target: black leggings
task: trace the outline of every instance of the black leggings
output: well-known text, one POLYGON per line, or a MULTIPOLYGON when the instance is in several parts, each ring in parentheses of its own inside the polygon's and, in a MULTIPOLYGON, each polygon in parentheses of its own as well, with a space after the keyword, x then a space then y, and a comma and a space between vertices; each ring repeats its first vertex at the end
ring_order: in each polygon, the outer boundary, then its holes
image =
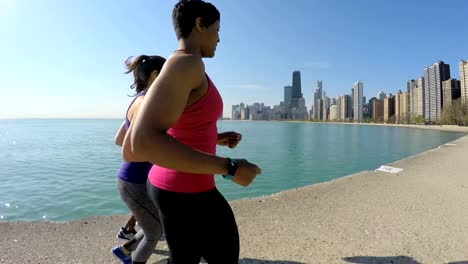
POLYGON ((219 191, 215 188, 206 192, 198 193, 179 193, 168 191, 155 187, 148 181, 148 191, 149 195, 160 211, 160 215, 163 225, 164 231, 170 252, 170 264, 198 264, 202 256, 209 264, 238 264, 240 247, 239 244, 239 235, 233 212, 231 208, 219 191))

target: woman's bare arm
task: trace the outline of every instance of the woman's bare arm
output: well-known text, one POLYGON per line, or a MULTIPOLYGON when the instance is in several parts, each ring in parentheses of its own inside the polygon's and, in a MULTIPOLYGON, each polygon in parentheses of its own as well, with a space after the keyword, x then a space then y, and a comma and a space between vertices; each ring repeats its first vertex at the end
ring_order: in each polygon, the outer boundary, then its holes
POLYGON ((126 132, 126 126, 125 121, 124 121, 117 132, 115 138, 115 144, 119 146, 122 146, 123 142, 126 132))
POLYGON ((176 123, 185 108, 190 94, 194 88, 202 85, 205 81, 204 66, 200 58, 195 55, 185 55, 170 58, 166 63, 160 74, 148 92, 136 118, 126 136, 124 142, 124 158, 130 158, 134 161, 147 161, 160 166, 184 172, 211 174, 227 174, 228 159, 201 152, 188 147, 173 138, 165 132, 176 123))

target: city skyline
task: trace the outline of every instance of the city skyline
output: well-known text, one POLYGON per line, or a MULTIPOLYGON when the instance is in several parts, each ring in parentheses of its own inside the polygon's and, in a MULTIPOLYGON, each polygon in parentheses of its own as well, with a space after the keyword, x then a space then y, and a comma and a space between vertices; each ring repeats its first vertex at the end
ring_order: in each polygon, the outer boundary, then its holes
MULTIPOLYGON (((440 60, 427 66, 425 66, 422 72, 417 79, 428 84, 426 80, 429 76, 429 69, 435 72, 434 68, 438 63, 442 62, 443 66, 440 67, 449 67, 445 69, 449 72, 448 77, 442 75, 442 82, 439 76, 440 85, 432 87, 433 89, 437 89, 441 91, 440 96, 426 95, 428 101, 430 97, 436 104, 442 104, 443 100, 443 81, 454 79, 460 81, 461 93, 462 97, 461 101, 463 102, 463 95, 464 91, 463 88, 462 77, 467 79, 466 83, 468 83, 468 74, 462 75, 465 72, 468 73, 468 60, 459 59, 458 62, 452 65, 463 67, 465 70, 463 73, 457 69, 450 71, 450 64, 440 60), (425 74, 427 78, 423 78, 425 74)), ((323 80, 316 80, 317 84, 317 88, 311 93, 314 95, 310 98, 303 96, 306 107, 314 112, 316 107, 313 103, 316 99, 316 98, 321 99, 327 91, 323 87, 323 80), (320 97, 317 97, 317 91, 320 86, 320 97)), ((396 95, 398 92, 403 90, 403 84, 402 86, 391 91, 387 91, 372 89, 374 91, 378 91, 378 93, 374 95, 369 93, 363 92, 362 97, 363 100, 369 99, 374 97, 378 99, 381 97, 383 99, 389 95, 396 95)), ((406 88, 405 90, 408 95, 412 88, 417 88, 417 80, 411 78, 401 82, 402 84, 406 83, 406 88)), ((287 92, 292 96, 293 85, 285 85, 283 88, 283 94, 284 102, 286 102, 287 92)), ((242 101, 245 105, 259 103, 267 106, 271 104, 265 102, 248 100, 242 101)), ((421 115, 426 115, 431 108, 421 103, 422 110, 418 112, 421 115)), ((432 109, 433 116, 440 118, 441 112, 441 107, 432 109)), ((364 83, 361 81, 356 81, 352 86, 350 96, 353 101, 354 87, 357 82, 364 83)), ((232 112, 230 111, 227 116, 225 112, 222 118, 232 118, 232 112)), ((337 91, 337 96, 327 98, 337 98, 347 94, 338 92, 337 91)), ((468 87, 466 90, 466 98, 468 98, 468 87)), ((440 72, 434 73, 431 75, 440 75, 440 72)), ((409 110, 411 106, 409 101, 407 102, 409 110)), ((292 73, 298 72, 302 71, 296 69, 292 73)), ((354 119, 354 105, 352 110, 354 119)), ((437 118, 430 118, 432 122, 437 118)), ((278 102, 270 105, 275 106, 278 102)), ((420 83, 420 90, 422 90, 420 83)), ((316 109, 320 110, 320 107, 316 109)))
MULTIPOLYGON (((374 97, 369 98, 369 103, 366 102, 366 97, 363 92, 363 81, 356 81, 353 86, 349 95, 344 94, 333 98, 327 97, 322 80, 317 80, 317 85, 315 89, 309 111, 308 111, 301 93, 302 108, 305 113, 304 120, 344 121, 363 122, 364 118, 379 122, 406 124, 420 118, 428 122, 437 122, 441 120, 444 107, 458 107, 453 103, 458 100, 464 105, 468 100, 466 73, 468 66, 468 61, 462 60, 458 63, 461 80, 451 77, 450 65, 440 61, 434 63, 424 68, 423 75, 418 78, 406 81, 406 89, 400 89, 395 94, 389 93, 388 97, 382 90, 374 97)), ((291 104, 291 92, 294 88, 284 85, 284 100, 272 108, 261 103, 260 115, 250 119, 255 120, 262 119, 266 120, 299 119, 303 114, 295 115, 288 112, 301 113, 296 106, 291 104)), ((299 71, 293 71, 293 86, 300 86, 301 80, 299 71)), ((233 104, 231 119, 239 119, 240 113, 235 113, 238 109, 233 104)), ((241 119, 249 119, 248 114, 241 119)), ((300 89, 295 93, 299 94, 300 89)))

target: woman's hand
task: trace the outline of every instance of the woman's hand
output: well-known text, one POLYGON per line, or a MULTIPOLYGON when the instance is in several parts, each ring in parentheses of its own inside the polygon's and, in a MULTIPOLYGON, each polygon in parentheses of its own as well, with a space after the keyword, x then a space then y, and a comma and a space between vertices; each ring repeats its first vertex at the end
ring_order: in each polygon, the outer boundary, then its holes
POLYGON ((231 131, 227 132, 219 133, 218 135, 217 144, 221 146, 227 146, 230 148, 235 148, 242 138, 242 135, 238 133, 231 131))
POLYGON ((261 174, 261 169, 255 164, 251 163, 244 159, 238 159, 238 167, 236 172, 234 176, 231 180, 236 183, 240 185, 245 187, 249 185, 253 182, 257 175, 261 174))

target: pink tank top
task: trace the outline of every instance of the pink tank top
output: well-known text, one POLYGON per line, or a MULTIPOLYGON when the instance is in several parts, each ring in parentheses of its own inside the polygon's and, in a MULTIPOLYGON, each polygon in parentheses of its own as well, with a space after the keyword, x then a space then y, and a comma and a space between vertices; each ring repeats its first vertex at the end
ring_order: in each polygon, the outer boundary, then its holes
MULTIPOLYGON (((220 94, 208 76, 206 75, 208 82, 208 90, 201 98, 192 105, 186 108, 174 126, 166 132, 180 142, 194 149, 214 155, 216 154, 217 133, 217 119, 221 116, 223 109, 223 103, 220 94)), ((149 181, 155 186, 164 190, 182 193, 195 193, 208 191, 215 187, 214 175, 210 174, 198 174, 181 172, 154 165, 153 165, 148 176, 149 181)))

